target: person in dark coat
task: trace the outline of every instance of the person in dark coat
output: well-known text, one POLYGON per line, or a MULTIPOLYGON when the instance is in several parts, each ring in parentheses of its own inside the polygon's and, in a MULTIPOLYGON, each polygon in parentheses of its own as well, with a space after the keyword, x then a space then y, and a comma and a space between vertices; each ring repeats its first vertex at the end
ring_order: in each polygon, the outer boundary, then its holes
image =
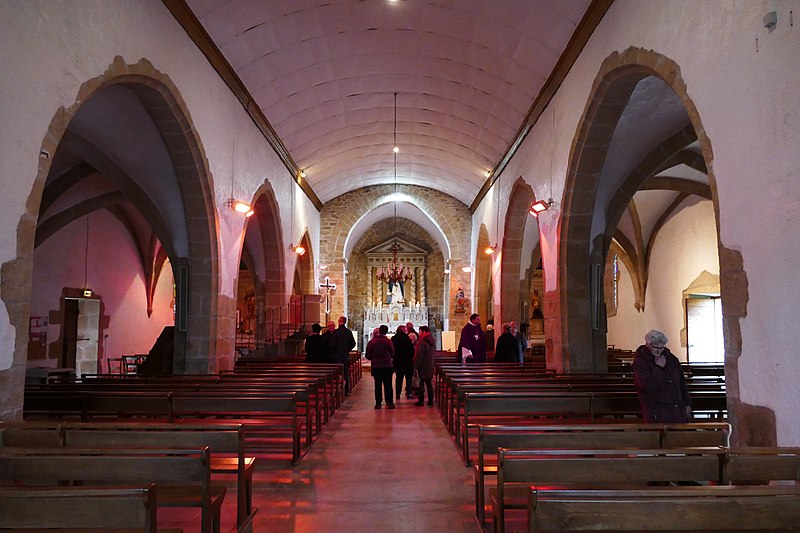
POLYGON ((515 321, 511 321, 509 324, 509 330, 511 334, 514 338, 516 343, 517 353, 517 358, 516 362, 520 363, 524 363, 524 356, 528 346, 527 343, 527 335, 518 329, 517 325, 515 321))
POLYGON ((419 328, 420 339, 419 338, 414 359, 414 368, 420 379, 420 385, 418 391, 418 401, 413 405, 420 406, 424 405, 425 388, 428 394, 428 406, 433 405, 433 389, 432 380, 434 372, 434 356, 436 349, 435 340, 428 327, 424 325, 419 328))
POLYGON ((691 402, 680 362, 666 347, 668 340, 665 334, 656 330, 651 330, 645 336, 645 343, 636 350, 633 363, 634 380, 644 420, 648 423, 685 423, 691 420, 691 402))
POLYGON ((497 344, 495 348, 495 352, 494 361, 500 363, 506 363, 517 362, 519 346, 514 336, 511 332, 509 323, 502 323, 502 334, 498 337, 497 344))
POLYGON ((323 362, 329 364, 336 363, 334 354, 335 346, 335 342, 334 333, 336 329, 336 324, 332 321, 328 321, 326 324, 326 330, 321 334, 323 349, 323 362))
POLYGON ((365 356, 371 363, 371 374, 374 380, 375 409, 380 409, 383 400, 381 392, 385 393, 386 402, 389 409, 394 409, 395 405, 393 401, 392 388, 392 382, 394 351, 393 342, 386 337, 389 328, 385 325, 381 325, 378 330, 378 334, 371 339, 367 345, 365 356))
POLYGON ((350 382, 350 351, 355 347, 356 343, 351 330, 346 327, 347 318, 341 315, 338 320, 338 327, 333 334, 333 352, 335 361, 343 366, 345 381, 345 395, 349 395, 351 391, 350 382))
POLYGON ((395 356, 394 359, 395 384, 395 391, 396 399, 400 398, 403 387, 403 383, 405 378, 406 390, 406 398, 411 399, 411 379, 413 372, 413 367, 414 347, 410 338, 406 333, 406 326, 400 324, 391 340, 394 347, 395 356))
POLYGON ((324 340, 320 333, 322 329, 321 325, 318 323, 312 324, 312 334, 307 337, 305 342, 306 362, 313 363, 325 363, 325 351, 324 340))
POLYGON ((468 350, 472 355, 467 357, 466 363, 486 363, 486 343, 483 330, 481 328, 480 318, 477 313, 473 313, 470 317, 469 321, 462 329, 459 343, 457 351, 459 357, 463 357, 464 349, 468 350))

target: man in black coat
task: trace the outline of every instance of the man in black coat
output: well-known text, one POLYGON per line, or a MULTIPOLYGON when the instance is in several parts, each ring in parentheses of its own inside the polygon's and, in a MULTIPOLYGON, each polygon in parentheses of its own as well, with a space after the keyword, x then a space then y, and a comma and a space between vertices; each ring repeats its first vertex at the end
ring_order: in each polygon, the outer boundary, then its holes
POLYGON ((347 318, 341 315, 338 320, 338 327, 333 334, 334 357, 336 362, 342 364, 345 378, 345 395, 349 395, 351 391, 350 384, 350 360, 349 353, 355 347, 356 343, 351 330, 346 327, 347 318))
POLYGON ((313 363, 321 363, 325 362, 325 351, 324 340, 320 333, 322 329, 321 325, 318 323, 312 324, 312 334, 307 337, 305 342, 306 362, 313 363))
POLYGON ((393 344, 395 353, 394 360, 395 384, 395 389, 396 399, 400 399, 404 377, 406 382, 406 398, 411 399, 411 378, 413 374, 413 368, 414 346, 406 331, 406 326, 400 324, 391 340, 393 344))

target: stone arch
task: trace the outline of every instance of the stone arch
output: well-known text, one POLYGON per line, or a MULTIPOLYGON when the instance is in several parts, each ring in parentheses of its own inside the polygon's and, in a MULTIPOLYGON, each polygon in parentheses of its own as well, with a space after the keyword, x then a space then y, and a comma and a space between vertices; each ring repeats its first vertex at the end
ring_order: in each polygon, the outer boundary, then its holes
POLYGON ((504 225, 501 262, 500 293, 501 310, 499 320, 506 322, 513 320, 518 320, 519 308, 519 302, 528 296, 521 294, 519 274, 522 258, 522 251, 526 221, 530 204, 536 200, 532 187, 519 177, 512 186, 504 225))
POLYGON ((259 311, 259 338, 272 339, 277 332, 270 324, 276 326, 280 324, 280 310, 289 300, 288 291, 291 289, 286 287, 284 242, 280 217, 280 209, 272 185, 267 181, 255 192, 253 204, 255 213, 248 221, 248 227, 253 223, 257 224, 260 237, 260 245, 262 256, 261 260, 262 270, 259 275, 263 284, 264 315, 259 311), (262 337, 262 327, 266 329, 262 337))
MULTIPOLYGON (((461 267, 470 264, 470 239, 472 218, 467 205, 442 192, 418 186, 397 184, 363 187, 341 195, 327 202, 320 212, 320 262, 329 265, 328 275, 337 288, 331 302, 331 316, 335 316, 345 311, 345 299, 347 292, 345 272, 347 268, 345 250, 352 230, 365 215, 398 197, 403 198, 424 213, 434 222, 446 241, 451 257, 444 257, 451 262, 450 286, 470 287, 470 275, 461 271, 461 267)), ((456 318, 450 307, 449 319, 460 322, 463 317, 456 318)))
MULTIPOLYGON (((742 404, 739 397, 738 361, 741 351, 740 319, 747 315, 747 278, 740 252, 725 248, 720 240, 718 191, 713 168, 713 150, 698 111, 681 76, 680 68, 674 61, 653 51, 632 47, 620 53, 615 52, 604 60, 596 77, 571 147, 560 228, 559 251, 559 303, 561 317, 561 337, 552 341, 558 342, 564 370, 583 371, 603 369, 605 360, 605 332, 600 309, 592 316, 592 291, 602 287, 602 278, 594 286, 585 272, 599 271, 600 279, 610 240, 602 234, 593 239, 591 232, 600 175, 615 127, 633 91, 640 80, 650 76, 658 77, 674 92, 689 117, 692 134, 696 135, 707 171, 716 220, 725 336, 729 416, 739 422, 736 438, 749 444, 776 442, 773 412, 767 409, 742 404), (747 430, 758 427, 758 432, 747 430)), ((623 185, 629 194, 636 178, 623 185)), ((613 201, 612 211, 619 211, 621 202, 613 201)))
MULTIPOLYGON (((123 86, 133 92, 143 105, 161 136, 172 163, 183 202, 187 235, 187 256, 169 258, 177 279, 182 281, 179 299, 182 316, 176 326, 174 372, 203 372, 214 369, 215 363, 211 358, 216 355, 217 302, 218 286, 217 219, 213 201, 212 180, 202 143, 196 133, 189 110, 176 85, 145 59, 129 65, 118 55, 103 74, 82 84, 72 106, 58 108, 51 121, 41 147, 38 169, 21 218, 17 227, 17 257, 2 265, 2 299, 6 306, 11 324, 15 327, 16 335, 10 382, 22 383, 25 369, 33 261, 33 247, 44 187, 51 168, 52 159, 77 111, 99 90, 115 85, 123 86)), ((4 418, 7 413, 11 418, 20 416, 22 391, 17 389, 9 395, 9 403, 0 406, 4 418)))
POLYGON ((472 312, 480 315, 483 324, 487 324, 489 319, 493 317, 493 293, 492 270, 492 257, 483 252, 490 244, 488 230, 484 224, 481 224, 478 233, 474 273, 474 297, 472 300, 472 312))
MULTIPOLYGON (((311 241, 307 229, 298 243, 307 251, 302 255, 297 257, 295 268, 298 283, 296 289, 299 290, 299 294, 315 294, 314 277, 314 254, 311 245, 311 241)), ((293 293, 295 289, 293 286, 293 293)))

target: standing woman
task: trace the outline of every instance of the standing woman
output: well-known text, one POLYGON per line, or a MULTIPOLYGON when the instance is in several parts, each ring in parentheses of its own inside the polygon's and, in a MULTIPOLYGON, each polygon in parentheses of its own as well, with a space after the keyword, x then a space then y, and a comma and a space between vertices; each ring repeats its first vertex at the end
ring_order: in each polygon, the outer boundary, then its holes
POLYGON ((427 389, 428 395, 428 400, 427 405, 433 406, 433 387, 432 382, 434 367, 435 339, 431 334, 428 326, 424 325, 419 328, 420 335, 415 353, 414 364, 414 368, 417 372, 420 379, 420 386, 418 390, 418 401, 413 405, 420 406, 424 405, 425 389, 427 389))
POLYGON ((378 334, 371 339, 367 345, 365 357, 371 361, 371 374, 374 380, 375 409, 381 409, 381 405, 383 400, 382 393, 385 393, 386 402, 389 409, 394 409, 395 407, 392 391, 392 384, 394 349, 392 342, 386 336, 389 328, 385 325, 381 325, 378 329, 378 334))

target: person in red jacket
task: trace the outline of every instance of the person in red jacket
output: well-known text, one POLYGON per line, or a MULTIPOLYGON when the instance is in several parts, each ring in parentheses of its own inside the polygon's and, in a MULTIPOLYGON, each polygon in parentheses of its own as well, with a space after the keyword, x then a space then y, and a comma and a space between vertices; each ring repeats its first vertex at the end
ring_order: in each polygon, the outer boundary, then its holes
POLYGON ((420 385, 418 391, 418 401, 413 405, 420 406, 424 405, 425 389, 427 389, 428 395, 428 406, 433 405, 433 389, 432 380, 434 372, 434 356, 436 349, 435 340, 430 331, 428 326, 423 325, 419 327, 420 337, 417 346, 414 359, 414 368, 420 379, 420 385))
POLYGON ((375 409, 380 409, 383 401, 382 394, 385 394, 386 402, 389 409, 395 409, 392 385, 392 378, 394 371, 394 348, 391 340, 387 338, 388 328, 386 325, 381 325, 378 330, 378 335, 372 338, 367 345, 365 356, 371 363, 371 374, 374 379, 375 409))

